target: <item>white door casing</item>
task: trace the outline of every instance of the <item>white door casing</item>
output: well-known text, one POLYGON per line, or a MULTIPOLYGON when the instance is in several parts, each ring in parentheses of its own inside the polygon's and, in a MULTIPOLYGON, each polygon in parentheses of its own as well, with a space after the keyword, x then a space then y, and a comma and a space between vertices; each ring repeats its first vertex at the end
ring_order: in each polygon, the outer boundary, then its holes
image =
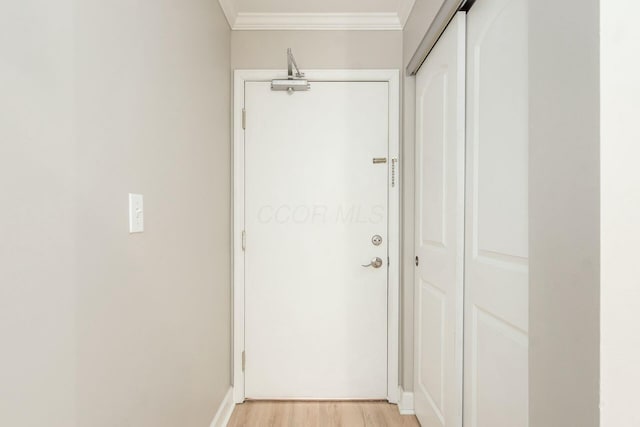
POLYGON ((236 71, 236 109, 234 157, 234 400, 241 403, 245 397, 263 399, 325 399, 387 398, 395 402, 397 389, 398 247, 398 162, 397 71, 355 72, 334 71, 306 72, 313 85, 311 91, 291 94, 270 91, 269 79, 283 76, 283 72, 263 71, 236 71), (379 269, 361 267, 377 256, 385 261, 379 269), (376 234, 384 237, 381 246, 372 245, 371 238, 376 234), (246 131, 237 112, 246 107, 246 131), (387 158, 387 163, 373 164, 373 157, 387 158), (242 230, 246 230, 246 252, 242 250, 242 230), (242 350, 246 353, 245 372, 242 368, 242 350))
POLYGON ((414 389, 415 412, 421 424, 427 427, 460 427, 462 423, 462 362, 464 231, 465 110, 465 12, 458 12, 418 72, 416 78, 416 245, 415 252, 419 260, 416 270, 415 296, 414 389))
POLYGON ((464 421, 467 427, 526 427, 528 423, 528 92, 527 0, 483 0, 475 3, 467 15, 467 173, 466 198, 465 289, 464 421))

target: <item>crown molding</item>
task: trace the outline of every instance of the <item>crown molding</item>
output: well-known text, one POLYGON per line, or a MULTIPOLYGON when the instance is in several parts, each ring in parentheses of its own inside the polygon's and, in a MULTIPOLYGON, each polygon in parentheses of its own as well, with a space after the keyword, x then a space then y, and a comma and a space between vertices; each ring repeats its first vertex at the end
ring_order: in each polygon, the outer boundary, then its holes
POLYGON ((235 6, 235 0, 219 0, 219 3, 230 27, 233 29, 237 16, 237 12, 235 6))
POLYGON ((415 0, 400 0, 398 15, 402 28, 404 28, 409 17, 415 4, 415 0))
MULTIPOLYGON (((232 21, 227 17, 233 30, 402 30, 403 24, 398 14, 394 13, 237 13, 232 21)), ((231 3, 232 0, 220 0, 221 3, 231 3)), ((412 4, 414 0, 409 0, 412 4)))

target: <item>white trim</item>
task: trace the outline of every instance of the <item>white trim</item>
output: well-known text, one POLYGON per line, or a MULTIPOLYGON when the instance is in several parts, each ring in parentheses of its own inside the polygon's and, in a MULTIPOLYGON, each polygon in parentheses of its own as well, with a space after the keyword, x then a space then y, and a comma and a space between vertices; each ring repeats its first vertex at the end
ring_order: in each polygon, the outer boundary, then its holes
POLYGON ((232 30, 379 30, 402 30, 406 23, 415 4, 415 0, 400 0, 398 12, 342 13, 272 13, 240 12, 236 10, 235 0, 219 0, 219 3, 232 30))
POLYGON ((415 4, 415 0, 400 0, 400 5, 398 15, 402 29, 405 26, 412 11, 415 4))
POLYGON ((233 29, 236 21, 237 16, 237 12, 235 6, 235 0, 219 0, 219 3, 226 18, 230 27, 233 29))
POLYGON ((398 408, 401 415, 415 415, 414 400, 414 392, 405 392, 401 386, 399 386, 398 391, 399 396, 398 408))
POLYGON ((227 425, 230 418, 233 412, 235 405, 233 401, 233 387, 230 387, 219 407, 209 427, 224 427, 227 425))
POLYGON ((244 209, 244 132, 242 126, 243 119, 244 91, 245 79, 236 71, 234 75, 233 138, 233 258, 233 288, 232 292, 233 304, 233 367, 234 403, 240 403, 244 402, 244 374, 242 370, 242 353, 244 349, 244 255, 243 251, 244 209))
MULTIPOLYGON (((396 12, 390 13, 238 13, 231 25, 233 30, 402 30, 403 26, 400 17, 396 12)), ((230 0, 219 0, 226 2, 230 0)))
MULTIPOLYGON (((387 70, 305 70, 306 78, 312 81, 385 81, 389 83, 389 159, 397 158, 395 187, 391 187, 391 176, 389 176, 389 243, 388 247, 390 262, 388 273, 388 339, 387 400, 392 403, 398 403, 399 365, 399 319, 400 253, 400 180, 402 163, 399 156, 400 98, 400 70, 385 69, 387 70)), ((233 374, 234 380, 233 399, 236 404, 245 400, 244 385, 244 374, 242 370, 242 353, 244 349, 244 253, 242 249, 242 232, 244 225, 244 134, 242 127, 242 110, 244 106, 244 89, 246 81, 267 81, 286 74, 286 70, 234 70, 233 143, 233 208, 233 310, 233 374)))

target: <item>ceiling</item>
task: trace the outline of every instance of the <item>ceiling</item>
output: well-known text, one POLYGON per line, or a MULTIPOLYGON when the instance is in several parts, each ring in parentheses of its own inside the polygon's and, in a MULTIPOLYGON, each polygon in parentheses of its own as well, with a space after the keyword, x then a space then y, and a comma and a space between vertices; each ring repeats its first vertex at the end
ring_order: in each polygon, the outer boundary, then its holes
POLYGON ((219 0, 228 21, 233 30, 401 30, 406 22, 415 0, 261 0, 219 0))

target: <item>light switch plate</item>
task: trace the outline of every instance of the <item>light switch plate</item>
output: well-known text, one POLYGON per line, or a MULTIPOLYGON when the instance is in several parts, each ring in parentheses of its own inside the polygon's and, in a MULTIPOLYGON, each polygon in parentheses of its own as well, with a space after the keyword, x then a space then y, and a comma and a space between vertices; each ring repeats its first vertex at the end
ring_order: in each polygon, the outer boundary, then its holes
POLYGON ((129 193, 129 233, 140 233, 144 231, 144 217, 143 200, 143 196, 139 194, 135 194, 129 193))

